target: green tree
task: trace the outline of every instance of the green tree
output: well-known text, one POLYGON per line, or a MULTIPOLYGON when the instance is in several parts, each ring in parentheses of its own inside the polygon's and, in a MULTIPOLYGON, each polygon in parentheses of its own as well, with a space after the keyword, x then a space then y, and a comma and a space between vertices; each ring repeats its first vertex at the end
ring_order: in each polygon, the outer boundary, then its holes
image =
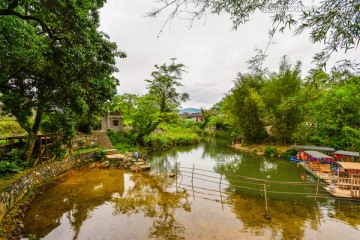
POLYGON ((211 116, 213 115, 211 110, 206 110, 205 108, 201 107, 200 110, 203 118, 203 122, 202 123, 201 128, 205 128, 210 120, 211 116))
POLYGON ((267 109, 268 118, 268 124, 272 126, 271 130, 272 130, 278 143, 282 145, 290 142, 294 132, 303 119, 299 109, 300 107, 293 98, 300 90, 301 83, 300 72, 301 63, 297 62, 293 70, 286 55, 281 60, 279 72, 278 74, 273 74, 264 84, 260 92, 267 109))
POLYGON ((296 28, 295 33, 299 34, 306 30, 310 30, 310 39, 314 42, 320 42, 325 43, 325 48, 313 57, 322 67, 330 57, 332 53, 345 48, 345 51, 358 46, 360 39, 360 18, 359 14, 360 9, 360 5, 359 1, 339 0, 335 1, 331 0, 325 0, 320 2, 314 8, 310 8, 307 1, 301 0, 240 0, 236 1, 232 0, 175 0, 173 1, 163 1, 163 5, 148 14, 148 16, 156 16, 166 8, 172 8, 166 22, 167 23, 176 16, 180 16, 186 19, 196 20, 207 13, 207 11, 216 14, 224 12, 228 13, 233 23, 233 28, 236 29, 239 25, 247 22, 256 11, 261 11, 272 14, 273 28, 269 30, 270 38, 269 43, 276 32, 282 32, 287 28, 296 28), (293 9, 297 9, 301 10, 301 14, 295 15, 293 9), (190 14, 190 16, 183 16, 183 14, 190 14))
MULTIPOLYGON (((294 140, 300 143, 308 143, 333 147, 339 149, 359 151, 359 142, 357 139, 360 133, 359 129, 360 123, 360 86, 360 76, 351 76, 346 81, 342 81, 331 87, 324 87, 319 90, 314 90, 311 85, 307 85, 299 94, 299 98, 305 98, 309 99, 303 105, 304 120, 298 128, 294 135, 294 140)), ((332 73, 326 81, 333 78, 332 73)))
POLYGON ((238 77, 235 81, 235 85, 228 95, 224 99, 224 107, 228 115, 234 117, 234 123, 237 127, 245 143, 250 144, 261 142, 266 136, 266 132, 264 127, 265 107, 259 92, 263 83, 263 79, 260 75, 242 74, 238 73, 238 77))
POLYGON ((137 100, 135 103, 135 108, 131 115, 133 122, 133 132, 136 136, 136 142, 142 144, 143 144, 143 137, 151 133, 159 124, 163 119, 163 115, 160 111, 160 109, 156 99, 151 95, 148 94, 137 98, 137 100))
POLYGON ((118 52, 115 44, 109 41, 108 36, 97 30, 99 23, 98 11, 104 1, 89 0, 85 2, 39 1, 15 1, 1 2, 0 8, 5 8, 0 10, 0 56, 1 63, 0 85, 1 101, 5 112, 15 116, 19 123, 29 134, 24 153, 24 159, 29 160, 31 156, 42 117, 45 112, 59 111, 64 114, 75 114, 90 122, 93 115, 102 111, 103 102, 111 98, 116 92, 117 79, 110 76, 116 69, 114 65, 116 56, 125 56, 118 52))
POLYGON ((174 59, 172 59, 172 63, 169 65, 164 64, 160 66, 155 64, 156 71, 151 72, 152 80, 144 80, 148 83, 147 88, 149 90, 149 94, 153 96, 156 100, 159 106, 162 113, 166 112, 170 112, 174 110, 179 107, 182 102, 186 102, 189 98, 189 94, 185 92, 186 93, 178 93, 176 87, 184 86, 180 82, 182 73, 184 72, 183 68, 186 67, 182 64, 178 64, 174 63, 174 59))

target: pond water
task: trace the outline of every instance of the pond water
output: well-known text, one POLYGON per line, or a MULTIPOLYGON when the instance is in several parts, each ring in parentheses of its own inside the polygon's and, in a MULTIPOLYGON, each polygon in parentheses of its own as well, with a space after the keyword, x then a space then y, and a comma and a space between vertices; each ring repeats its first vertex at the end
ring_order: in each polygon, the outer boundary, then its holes
POLYGON ((319 184, 318 193, 315 201, 317 181, 286 159, 270 159, 243 154, 227 146, 227 142, 209 139, 196 146, 178 147, 166 152, 152 154, 151 172, 143 173, 133 173, 122 170, 87 169, 78 171, 72 171, 69 178, 61 182, 54 183, 33 201, 24 218, 25 236, 38 239, 329 239, 360 239, 360 204, 335 200, 326 195, 319 184), (175 177, 168 177, 173 172, 178 172, 175 177), (264 183, 267 196, 265 201, 264 183), (289 182, 297 184, 283 184, 289 182))

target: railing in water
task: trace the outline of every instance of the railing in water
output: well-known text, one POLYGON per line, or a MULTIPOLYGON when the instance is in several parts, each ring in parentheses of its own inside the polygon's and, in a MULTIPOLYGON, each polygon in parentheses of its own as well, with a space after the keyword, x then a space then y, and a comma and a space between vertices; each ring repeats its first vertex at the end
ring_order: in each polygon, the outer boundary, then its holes
MULTIPOLYGON (((181 167, 176 164, 175 168, 176 190, 183 189, 189 192, 192 196, 223 203, 223 201, 227 199, 229 192, 236 191, 242 191, 246 193, 250 191, 258 196, 264 198, 265 212, 265 217, 268 216, 268 199, 270 196, 277 196, 282 195, 286 197, 293 195, 306 198, 307 199, 312 198, 316 201, 318 199, 344 199, 333 196, 326 191, 323 187, 328 186, 328 184, 322 181, 318 177, 317 181, 311 182, 302 182, 280 181, 256 178, 225 171, 223 166, 220 167, 218 172, 197 168, 195 168, 195 164, 191 167, 181 167)), ((359 199, 347 199, 350 201, 359 201, 359 199)))

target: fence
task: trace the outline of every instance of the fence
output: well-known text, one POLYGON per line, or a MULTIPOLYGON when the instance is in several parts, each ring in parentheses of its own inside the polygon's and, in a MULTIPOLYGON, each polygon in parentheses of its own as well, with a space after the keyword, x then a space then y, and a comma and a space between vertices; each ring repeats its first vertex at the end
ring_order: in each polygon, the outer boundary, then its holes
MULTIPOLYGON (((56 157, 55 153, 51 153, 50 148, 55 144, 61 140, 61 136, 54 133, 48 134, 38 134, 36 138, 36 143, 34 149, 36 159, 33 165, 35 166, 39 161, 41 163, 45 160, 52 160, 56 157)), ((24 135, 17 136, 10 136, 5 138, 1 138, 0 140, 6 141, 4 145, 0 145, 0 154, 4 154, 10 151, 15 148, 21 148, 25 145, 27 137, 24 135)), ((70 152, 77 149, 89 147, 98 145, 97 137, 94 135, 78 135, 71 141, 70 152)), ((62 146, 62 148, 66 148, 68 146, 62 146)))
MULTIPOLYGON (((282 196, 288 199, 291 196, 295 196, 299 201, 299 198, 310 200, 325 199, 339 199, 329 194, 323 187, 327 186, 328 184, 318 179, 314 182, 299 182, 277 181, 266 179, 261 179, 224 171, 224 167, 222 165, 219 172, 211 171, 199 168, 195 168, 195 164, 191 167, 181 167, 176 164, 175 168, 176 190, 183 189, 189 192, 194 197, 202 198, 208 200, 219 202, 223 204, 226 199, 229 192, 235 192, 252 193, 259 197, 263 197, 264 200, 265 218, 269 218, 268 211, 268 202, 270 195, 275 198, 281 196, 282 196)), ((350 199, 353 201, 359 201, 355 199, 350 199)))

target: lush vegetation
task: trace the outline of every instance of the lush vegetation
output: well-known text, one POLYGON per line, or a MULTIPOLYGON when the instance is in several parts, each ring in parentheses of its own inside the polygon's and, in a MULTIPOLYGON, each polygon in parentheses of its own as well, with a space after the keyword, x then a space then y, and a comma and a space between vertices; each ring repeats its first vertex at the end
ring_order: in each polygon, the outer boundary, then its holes
POLYGON ((90 126, 95 116, 103 110, 103 103, 115 95, 118 82, 112 75, 116 70, 115 65, 115 56, 125 56, 118 51, 115 43, 109 41, 108 36, 102 32, 98 31, 99 23, 99 10, 106 1, 85 0, 80 2, 76 1, 1 1, 0 6, 0 68, 0 98, 3 113, 10 114, 15 117, 20 125, 27 133, 28 137, 23 154, 23 159, 29 161, 33 151, 36 136, 40 129, 41 122, 46 114, 53 122, 57 122, 52 126, 58 126, 61 134, 66 134, 70 132, 63 129, 73 130, 75 127, 68 127, 79 122, 90 126), (64 123, 65 127, 57 124, 64 123))
POLYGON ((21 127, 16 120, 9 117, 3 117, 1 118, 0 119, 0 136, 2 137, 6 137, 11 135, 24 134, 25 132, 26 131, 22 128, 21 127))
POLYGON ((178 108, 182 102, 188 101, 189 97, 188 93, 179 93, 177 88, 181 86, 181 75, 185 66, 175 62, 175 59, 171 59, 171 64, 155 65, 156 70, 151 73, 152 78, 144 81, 148 83, 147 87, 148 93, 142 96, 131 94, 126 94, 114 97, 109 106, 112 111, 118 110, 122 112, 125 125, 130 127, 131 130, 127 131, 122 135, 117 133, 111 132, 108 134, 112 142, 121 152, 132 151, 139 145, 154 150, 164 149, 176 145, 193 144, 199 142, 200 137, 198 135, 200 128, 181 120, 178 115, 178 108))
MULTIPOLYGON (((275 144, 284 145, 292 143, 303 144, 310 144, 333 147, 337 149, 360 151, 360 77, 358 72, 352 70, 352 66, 344 65, 333 69, 329 74, 319 69, 312 69, 304 79, 300 77, 301 62, 296 63, 293 68, 288 58, 284 57, 280 63, 279 72, 272 73, 265 70, 261 71, 254 71, 245 74, 239 73, 234 86, 228 94, 214 108, 218 113, 211 117, 209 123, 213 121, 226 123, 227 128, 236 129, 245 144, 261 143, 265 141, 275 144)), ((269 155, 273 155, 272 151, 269 155)))
POLYGON ((158 130, 150 134, 144 138, 145 147, 148 147, 155 150, 161 150, 169 148, 176 145, 189 145, 198 143, 200 141, 200 137, 199 133, 201 132, 200 128, 195 124, 189 123, 181 120, 175 123, 160 123, 158 126, 158 130))

